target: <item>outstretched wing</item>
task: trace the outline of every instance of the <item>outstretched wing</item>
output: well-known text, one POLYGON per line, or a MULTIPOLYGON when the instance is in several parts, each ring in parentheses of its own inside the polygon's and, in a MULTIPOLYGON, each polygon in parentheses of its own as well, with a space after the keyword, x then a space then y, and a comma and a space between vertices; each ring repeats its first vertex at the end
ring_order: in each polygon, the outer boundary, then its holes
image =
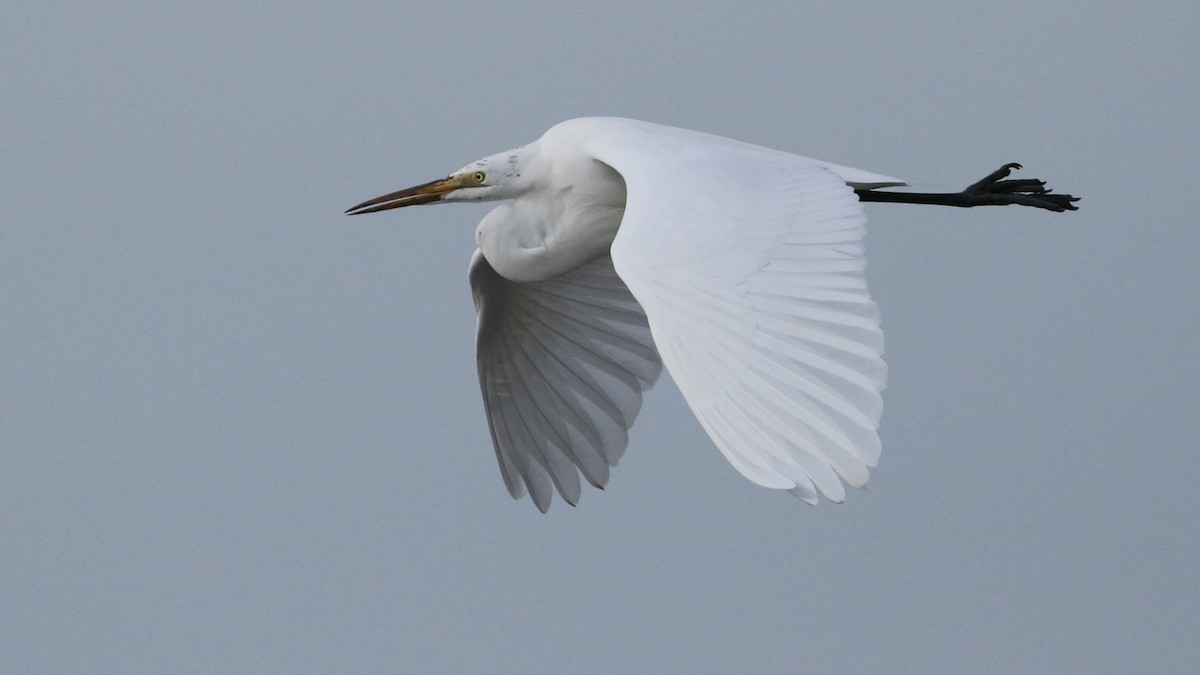
POLYGON ((865 284, 863 245, 865 215, 848 181, 834 165, 701 134, 656 133, 649 127, 604 135, 590 141, 586 151, 624 176, 627 192, 626 213, 611 249, 613 265, 646 312, 659 353, 701 424, 730 462, 746 477, 763 486, 787 490, 813 504, 819 492, 835 502, 845 498, 844 482, 864 486, 881 450, 877 433, 886 376, 879 316, 865 284))
POLYGON ((553 280, 514 284, 497 274, 479 250, 471 260, 469 278, 478 315, 477 348, 478 373, 491 433, 504 481, 512 497, 519 498, 527 489, 540 511, 548 510, 554 488, 573 506, 580 494, 580 473, 595 487, 602 487, 627 446, 627 432, 641 408, 642 394, 658 377, 662 368, 642 309, 613 269, 610 258, 601 258, 553 280))

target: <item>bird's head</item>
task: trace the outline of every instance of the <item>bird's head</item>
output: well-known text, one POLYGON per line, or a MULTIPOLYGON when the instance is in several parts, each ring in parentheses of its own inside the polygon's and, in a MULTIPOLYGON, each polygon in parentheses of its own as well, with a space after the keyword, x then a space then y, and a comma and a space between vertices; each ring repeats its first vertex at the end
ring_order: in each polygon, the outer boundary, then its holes
POLYGON ((444 178, 417 185, 368 200, 347 210, 347 215, 358 215, 414 205, 451 202, 491 201, 519 197, 528 187, 529 183, 522 173, 527 146, 475 161, 444 178))

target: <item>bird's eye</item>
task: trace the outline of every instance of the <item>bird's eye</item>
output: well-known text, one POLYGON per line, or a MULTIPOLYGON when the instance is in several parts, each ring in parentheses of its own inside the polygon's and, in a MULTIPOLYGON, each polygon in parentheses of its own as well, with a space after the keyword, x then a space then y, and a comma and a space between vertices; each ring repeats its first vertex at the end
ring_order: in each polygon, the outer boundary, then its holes
POLYGON ((483 172, 478 171, 473 174, 472 178, 475 183, 480 184, 484 183, 487 175, 483 172))

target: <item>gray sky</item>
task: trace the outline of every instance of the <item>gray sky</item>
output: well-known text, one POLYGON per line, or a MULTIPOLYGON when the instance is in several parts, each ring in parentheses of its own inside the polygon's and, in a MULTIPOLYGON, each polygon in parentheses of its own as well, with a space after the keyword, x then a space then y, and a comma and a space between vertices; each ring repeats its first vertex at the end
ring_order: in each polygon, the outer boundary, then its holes
POLYGON ((644 7, 644 3, 405 3, 174 7, 163 3, 24 3, 0 19, 0 316, 0 672, 809 672, 907 673, 1190 672, 1200 667, 1200 529, 1197 525, 1200 238, 1195 206, 1200 6, 1192 2, 961 3, 796 3, 644 7), (482 206, 415 209, 349 220, 348 206, 531 140, 562 118, 614 114, 704 130, 909 179, 923 191, 958 189, 1008 160, 1084 199, 1078 213, 869 205, 869 281, 883 312, 891 371, 881 432, 885 453, 868 489, 815 508, 743 480, 709 442, 667 377, 653 390, 607 491, 588 490, 575 510, 557 500, 548 516, 506 495, 493 457, 473 369, 474 315, 464 276, 482 206))

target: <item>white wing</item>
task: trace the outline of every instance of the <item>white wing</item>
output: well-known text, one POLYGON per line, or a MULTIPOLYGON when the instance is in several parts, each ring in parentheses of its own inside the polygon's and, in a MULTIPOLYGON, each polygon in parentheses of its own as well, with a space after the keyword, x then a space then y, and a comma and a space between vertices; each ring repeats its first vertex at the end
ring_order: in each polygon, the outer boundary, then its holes
POLYGON ((560 277, 543 282, 515 283, 505 279, 476 251, 471 262, 469 277, 478 314, 477 355, 478 372, 493 441, 506 487, 515 499, 528 490, 540 511, 548 510, 554 486, 566 501, 574 505, 580 496, 579 472, 595 487, 603 487, 627 445, 627 432, 641 408, 642 394, 658 377, 662 369, 643 311, 605 257, 560 277))
POLYGON ((886 376, 878 314, 865 286, 863 247, 865 216, 855 195, 835 165, 705 135, 659 134, 648 128, 603 135, 587 143, 588 154, 618 170, 627 184, 626 214, 610 251, 615 268, 646 312, 659 353, 698 419, 728 460, 746 477, 763 486, 789 490, 808 503, 816 503, 818 491, 835 502, 845 498, 843 482, 863 486, 881 451, 877 431, 886 376))

